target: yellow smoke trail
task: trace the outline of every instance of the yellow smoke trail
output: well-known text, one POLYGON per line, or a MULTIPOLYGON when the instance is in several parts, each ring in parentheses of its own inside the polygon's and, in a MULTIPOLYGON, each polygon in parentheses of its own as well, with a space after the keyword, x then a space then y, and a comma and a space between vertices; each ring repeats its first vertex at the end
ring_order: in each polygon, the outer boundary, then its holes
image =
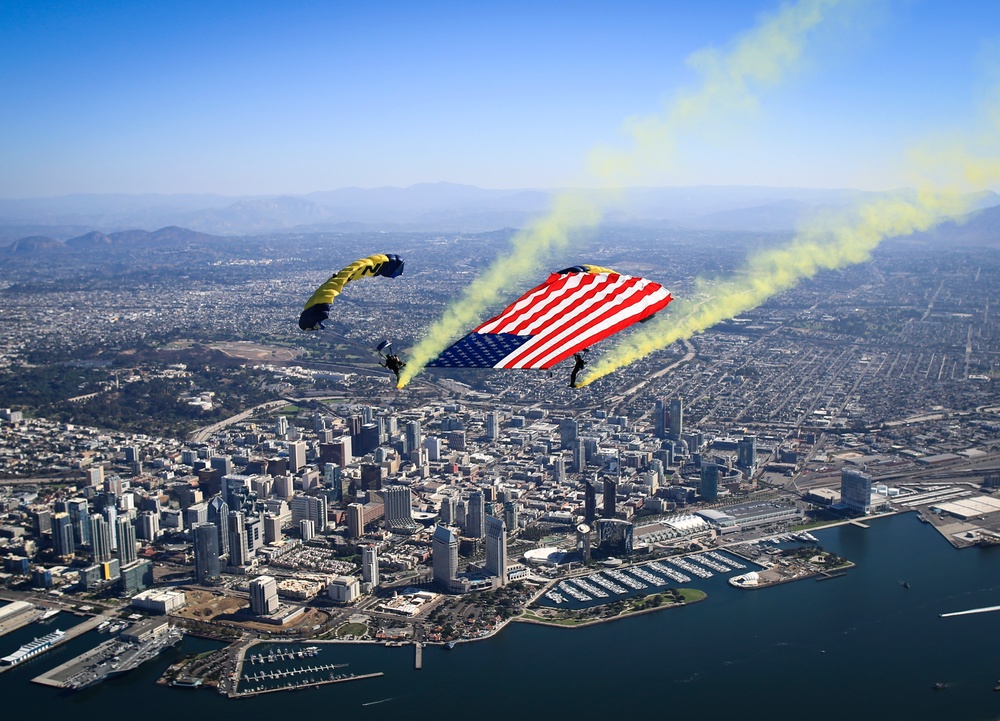
POLYGON ((656 319, 634 334, 619 342, 589 368, 578 384, 584 386, 659 349, 703 331, 722 321, 756 307, 771 297, 826 269, 834 269, 864 261, 882 240, 926 230, 945 220, 956 218, 969 210, 967 196, 952 192, 919 192, 915 200, 899 198, 881 200, 865 204, 855 211, 852 219, 802 232, 785 246, 760 252, 750 257, 744 270, 738 275, 702 283, 701 290, 710 296, 701 303, 677 303, 670 306, 670 313, 656 319))
POLYGON ((589 159, 592 172, 615 185, 620 185, 670 165, 681 133, 695 131, 701 135, 717 132, 726 133, 722 123, 757 110, 757 98, 753 91, 755 86, 776 86, 799 64, 811 32, 839 6, 860 6, 855 0, 803 0, 795 4, 783 6, 780 11, 740 37, 728 53, 723 54, 714 49, 701 50, 688 58, 688 62, 701 76, 702 82, 697 91, 682 95, 673 101, 662 115, 631 119, 625 125, 633 147, 623 151, 600 147, 593 149, 589 159))
MULTIPOLYGON (((756 106, 753 85, 776 85, 799 62, 810 31, 821 23, 827 12, 838 5, 853 4, 852 0, 803 0, 786 6, 738 39, 730 53, 705 50, 688 59, 701 76, 700 88, 677 99, 664 115, 628 123, 632 147, 624 151, 594 150, 589 162, 597 176, 616 187, 638 177, 644 168, 660 166, 669 159, 680 132, 705 132, 708 120, 734 116, 756 106)), ((535 274, 542 260, 552 251, 568 246, 573 230, 596 226, 604 216, 594 194, 568 193, 557 195, 549 215, 515 235, 510 252, 499 258, 450 305, 411 351, 396 387, 402 388, 455 339, 481 320, 484 310, 497 302, 501 291, 535 274)))

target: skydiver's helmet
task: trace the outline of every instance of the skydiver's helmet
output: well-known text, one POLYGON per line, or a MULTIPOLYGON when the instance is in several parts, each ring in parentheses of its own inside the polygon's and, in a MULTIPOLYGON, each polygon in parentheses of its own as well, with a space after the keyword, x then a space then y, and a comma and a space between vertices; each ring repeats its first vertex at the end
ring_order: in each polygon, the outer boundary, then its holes
POLYGON ((329 319, 330 304, 319 303, 307 308, 301 313, 298 323, 301 330, 306 331, 316 331, 324 328, 322 321, 329 319))

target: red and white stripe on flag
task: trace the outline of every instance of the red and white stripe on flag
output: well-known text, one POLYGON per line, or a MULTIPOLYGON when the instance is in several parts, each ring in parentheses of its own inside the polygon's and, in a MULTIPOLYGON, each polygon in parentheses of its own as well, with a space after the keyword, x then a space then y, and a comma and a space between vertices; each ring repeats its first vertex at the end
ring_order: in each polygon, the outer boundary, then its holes
POLYGON ((612 273, 571 273, 567 274, 551 274, 546 283, 530 291, 498 315, 477 327, 473 333, 488 334, 504 333, 531 337, 528 341, 495 364, 496 368, 546 369, 610 335, 661 310, 672 300, 669 292, 653 281, 612 273))

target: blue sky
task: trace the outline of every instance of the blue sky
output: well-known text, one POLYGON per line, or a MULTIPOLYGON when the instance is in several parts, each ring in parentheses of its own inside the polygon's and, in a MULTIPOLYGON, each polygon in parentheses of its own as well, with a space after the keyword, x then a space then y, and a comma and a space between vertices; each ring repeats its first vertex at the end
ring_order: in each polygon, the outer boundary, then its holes
MULTIPOLYGON (((49 2, 6 0, 0 7, 0 197, 36 197, 80 192, 270 194, 446 181, 492 188, 547 188, 599 184, 587 171, 587 153, 597 145, 622 144, 624 119, 658 113, 678 94, 698 86, 699 77, 685 59, 706 46, 723 51, 781 3, 758 0, 574 2, 343 2, 49 2)), ((662 185, 733 184, 882 189, 906 184, 901 162, 906 149, 940 133, 969 131, 982 121, 1000 60, 1000 3, 968 0, 953 4, 930 0, 875 0, 848 4, 815 33, 801 62, 780 86, 760 89, 758 112, 731 120, 724 137, 676 139, 688 156, 643 181, 662 185)))

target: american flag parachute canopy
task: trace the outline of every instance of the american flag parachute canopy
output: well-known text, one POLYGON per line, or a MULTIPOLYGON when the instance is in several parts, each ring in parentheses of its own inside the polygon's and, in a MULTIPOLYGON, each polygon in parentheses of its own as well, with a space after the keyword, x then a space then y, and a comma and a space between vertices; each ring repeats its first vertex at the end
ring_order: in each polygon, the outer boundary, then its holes
POLYGON ((544 283, 528 291, 497 316, 488 320, 449 347, 428 365, 432 367, 445 367, 547 369, 630 325, 647 319, 665 307, 672 299, 668 291, 657 283, 641 278, 619 274, 609 269, 591 265, 580 265, 552 273, 544 283))

